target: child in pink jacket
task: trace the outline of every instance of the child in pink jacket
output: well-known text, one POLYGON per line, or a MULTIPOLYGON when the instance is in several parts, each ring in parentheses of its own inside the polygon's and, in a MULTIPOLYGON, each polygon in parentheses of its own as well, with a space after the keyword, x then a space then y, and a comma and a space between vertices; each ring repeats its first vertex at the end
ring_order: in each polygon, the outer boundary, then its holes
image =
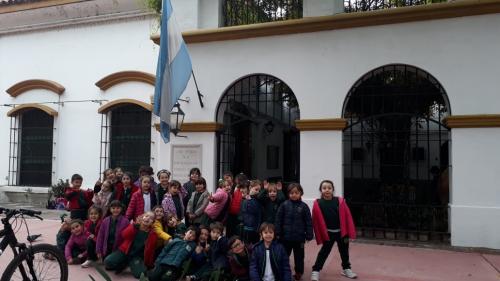
POLYGON ((345 202, 344 198, 333 196, 334 188, 333 182, 329 180, 323 180, 320 185, 321 198, 314 201, 312 212, 313 229, 315 234, 316 240, 318 244, 323 244, 317 256, 316 261, 312 269, 311 281, 319 281, 319 274, 335 242, 337 242, 338 247, 342 262, 342 269, 341 274, 346 277, 354 279, 358 276, 352 272, 349 260, 349 239, 355 239, 356 235, 355 227, 353 221, 349 208, 345 202))
POLYGON ((225 219, 228 207, 229 207, 231 186, 228 184, 224 184, 223 187, 218 188, 215 194, 210 194, 209 199, 209 203, 204 212, 205 213, 204 218, 202 221, 202 224, 207 225, 216 221, 223 222, 225 219))
POLYGON ((87 237, 84 231, 84 222, 79 219, 75 219, 71 221, 71 235, 65 247, 65 256, 68 264, 80 264, 86 260, 87 254, 86 247, 87 237))

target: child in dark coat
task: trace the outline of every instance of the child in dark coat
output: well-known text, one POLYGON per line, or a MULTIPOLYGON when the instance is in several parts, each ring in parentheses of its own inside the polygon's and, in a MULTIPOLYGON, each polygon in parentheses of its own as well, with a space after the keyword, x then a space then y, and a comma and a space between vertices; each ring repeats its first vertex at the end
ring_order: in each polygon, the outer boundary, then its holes
POLYGON ((263 221, 268 223, 275 224, 277 212, 280 206, 286 199, 285 195, 280 188, 278 190, 278 186, 274 183, 270 183, 265 185, 263 190, 259 194, 258 198, 261 203, 263 207, 263 221))
POLYGON ((220 275, 227 270, 228 266, 227 254, 228 250, 228 242, 227 238, 223 234, 224 226, 219 222, 215 222, 210 225, 210 231, 211 241, 210 245, 209 252, 210 265, 211 271, 216 272, 220 275))
MULTIPOLYGON (((148 280, 153 281, 173 281, 178 279, 182 270, 182 264, 190 257, 196 246, 195 240, 198 234, 195 227, 189 227, 183 239, 179 238, 175 238, 166 245, 156 260, 154 268, 147 273, 148 280)), ((143 280, 146 278, 140 278, 143 280)))
POLYGON ((250 281, 249 270, 250 262, 252 253, 251 248, 246 245, 238 236, 234 236, 230 238, 228 243, 230 248, 228 255, 230 270, 233 280, 242 281, 250 281))
POLYGON ((257 198, 260 192, 261 186, 260 181, 256 180, 252 180, 250 184, 250 193, 247 199, 243 200, 241 208, 241 212, 243 223, 243 240, 248 244, 256 244, 259 240, 258 228, 259 228, 261 222, 262 212, 262 207, 257 198))
POLYGON ((305 251, 304 249, 305 241, 309 241, 313 239, 313 232, 310 208, 301 199, 303 192, 301 185, 297 183, 291 183, 288 188, 289 200, 286 201, 279 207, 276 219, 276 231, 287 252, 289 257, 293 249, 294 257, 295 272, 294 279, 296 280, 300 280, 304 272, 304 265, 305 251))
POLYGON ((288 255, 283 246, 274 240, 275 228, 273 224, 263 223, 260 228, 260 233, 262 240, 254 246, 250 266, 250 280, 255 281, 292 281, 288 255))

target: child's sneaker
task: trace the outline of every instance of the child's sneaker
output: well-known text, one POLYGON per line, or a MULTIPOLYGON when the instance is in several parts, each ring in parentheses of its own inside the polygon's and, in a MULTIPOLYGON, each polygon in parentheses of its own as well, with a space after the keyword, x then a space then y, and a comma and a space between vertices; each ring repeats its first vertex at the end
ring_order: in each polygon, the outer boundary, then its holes
POLYGON ((348 268, 349 269, 346 269, 342 270, 341 274, 346 277, 352 279, 353 279, 357 278, 357 274, 355 274, 352 270, 348 268))
POLYGON ((312 271, 311 277, 311 281, 319 281, 319 271, 312 271))
POLYGON ((91 265, 92 261, 91 260, 87 260, 81 264, 82 269, 83 268, 87 268, 91 265))

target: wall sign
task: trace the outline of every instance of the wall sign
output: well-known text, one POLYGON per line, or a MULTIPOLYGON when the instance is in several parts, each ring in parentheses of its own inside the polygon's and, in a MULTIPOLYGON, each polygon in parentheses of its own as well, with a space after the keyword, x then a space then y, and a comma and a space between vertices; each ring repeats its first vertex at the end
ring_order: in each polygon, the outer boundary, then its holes
POLYGON ((189 172, 191 168, 196 167, 202 170, 202 145, 172 145, 171 147, 172 151, 171 156, 172 178, 181 182, 181 184, 189 179, 189 172))

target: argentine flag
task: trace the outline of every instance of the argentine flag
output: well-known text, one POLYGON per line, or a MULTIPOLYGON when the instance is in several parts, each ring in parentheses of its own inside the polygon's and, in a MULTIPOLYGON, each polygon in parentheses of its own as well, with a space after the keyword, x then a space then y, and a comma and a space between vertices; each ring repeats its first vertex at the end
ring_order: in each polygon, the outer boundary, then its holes
POLYGON ((191 62, 186 45, 183 40, 181 32, 172 14, 171 0, 162 0, 162 7, 160 49, 157 67, 154 100, 154 114, 160 117, 160 132, 165 143, 168 143, 170 138, 170 114, 175 104, 185 89, 190 78, 192 70, 191 62))

